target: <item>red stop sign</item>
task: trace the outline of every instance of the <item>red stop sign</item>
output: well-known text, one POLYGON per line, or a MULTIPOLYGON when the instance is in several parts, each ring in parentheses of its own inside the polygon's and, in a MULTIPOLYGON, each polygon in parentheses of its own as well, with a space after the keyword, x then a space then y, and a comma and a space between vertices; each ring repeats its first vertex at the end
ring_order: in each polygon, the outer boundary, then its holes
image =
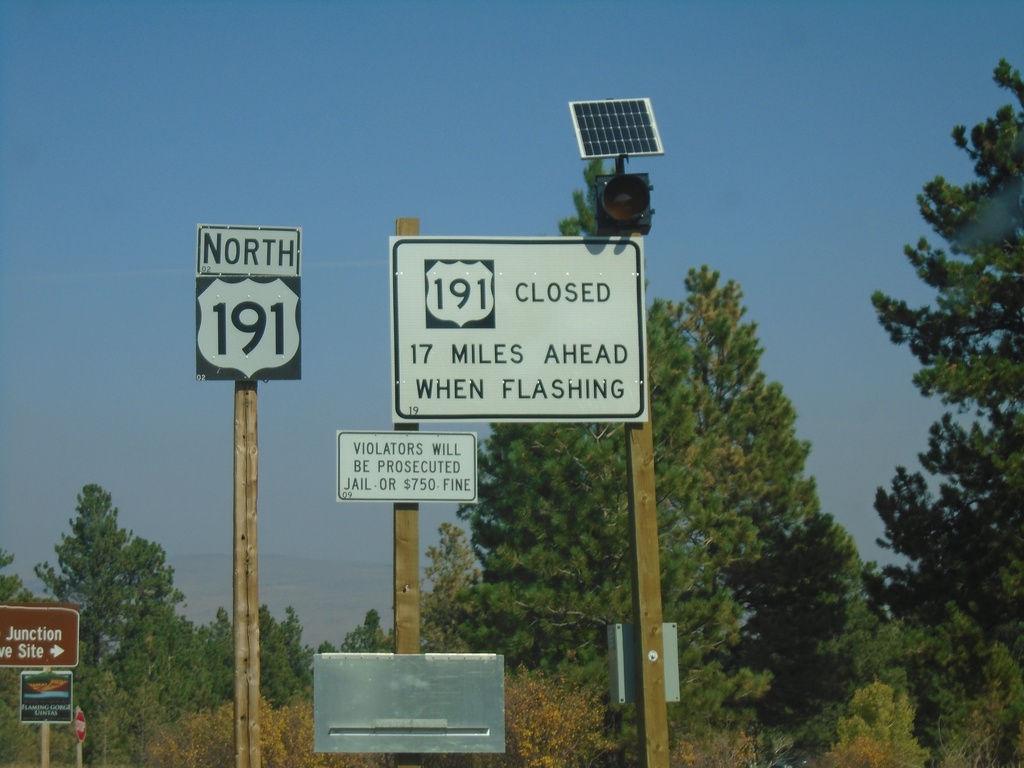
POLYGON ((84 712, 80 708, 76 708, 75 721, 75 730, 79 741, 84 742, 86 729, 84 712))

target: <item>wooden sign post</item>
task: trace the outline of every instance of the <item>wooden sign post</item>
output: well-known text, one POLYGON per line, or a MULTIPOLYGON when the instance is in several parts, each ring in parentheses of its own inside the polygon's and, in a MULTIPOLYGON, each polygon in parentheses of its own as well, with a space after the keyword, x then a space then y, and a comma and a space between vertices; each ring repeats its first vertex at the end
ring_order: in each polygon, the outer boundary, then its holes
POLYGON ((649 417, 646 422, 625 424, 631 544, 632 586, 635 660, 634 664, 637 692, 638 734, 642 767, 647 768, 668 768, 668 733, 662 624, 663 616, 660 583, 659 547, 655 482, 652 415, 648 407, 649 417))
MULTIPOLYGON (((668 768, 668 736, 653 441, 644 327, 642 238, 635 236, 623 241, 590 242, 572 238, 493 239, 419 238, 419 219, 398 219, 392 244, 393 380, 395 429, 418 430, 418 420, 561 421, 625 421, 628 470, 635 647, 635 680, 638 687, 639 739, 644 768, 668 768), (473 335, 480 326, 503 331, 521 328, 502 313, 505 326, 497 329, 493 307, 503 301, 521 313, 521 320, 552 334, 566 334, 574 322, 593 335, 614 317, 616 337, 622 340, 605 362, 621 382, 633 382, 627 396, 609 399, 585 394, 564 407, 539 409, 520 378, 517 391, 508 380, 488 389, 479 379, 479 398, 468 398, 469 410, 464 410, 462 401, 407 389, 411 381, 441 380, 452 373, 428 368, 445 362, 428 364, 426 351, 434 346, 436 329, 455 325, 473 335), (528 303, 520 290, 553 262, 562 254, 580 278, 581 301, 568 315, 551 310, 562 289, 554 277, 542 297, 528 303), (445 274, 437 264, 437 243, 443 244, 446 262, 478 270, 479 278, 451 280, 450 294, 472 310, 471 316, 459 316, 449 303, 443 303, 445 274), (597 250, 605 266, 600 282, 587 282, 597 250), (425 296, 420 276, 428 271, 439 287, 425 296), (533 277, 518 283, 510 276, 525 267, 533 277), (470 286, 479 286, 479 301, 468 302, 470 286), (469 247, 473 250, 462 262, 454 253, 469 247), (495 272, 505 275, 502 285, 496 287, 495 272), (487 400, 484 391, 504 393, 487 400), (403 363, 418 371, 407 375, 403 363), (518 400, 507 396, 518 391, 518 400)), ((394 606, 396 653, 420 653, 418 503, 394 503, 395 559, 394 606)), ((529 358, 515 336, 489 336, 497 349, 508 347, 529 358)), ((445 345, 463 339, 464 349, 476 349, 476 342, 445 329, 445 345)), ((421 755, 398 755, 397 768, 421 766, 421 755)), ((576 379, 565 360, 558 381, 576 379)))
POLYGON ((40 764, 41 768, 50 768, 50 726, 49 722, 43 722, 40 726, 40 764))
MULTIPOLYGON (((420 583, 419 560, 419 503, 395 503, 393 507, 394 525, 394 608, 395 654, 420 654, 420 583)), ((396 235, 419 236, 419 218, 401 218, 396 221, 396 235)), ((422 765, 422 754, 396 754, 396 768, 417 768, 422 765)), ((419 427, 417 423, 395 423, 395 430, 417 431, 419 427)))
POLYGON ((257 408, 257 382, 248 380, 235 382, 234 417, 234 473, 233 514, 234 542, 233 618, 234 648, 234 711, 236 768, 261 768, 259 716, 260 669, 257 526, 258 453, 257 408))
POLYGON ((260 670, 257 526, 258 454, 257 423, 257 380, 301 378, 300 306, 301 228, 198 224, 196 247, 196 381, 234 380, 233 505, 233 608, 235 756, 237 768, 261 768, 259 735, 260 670))

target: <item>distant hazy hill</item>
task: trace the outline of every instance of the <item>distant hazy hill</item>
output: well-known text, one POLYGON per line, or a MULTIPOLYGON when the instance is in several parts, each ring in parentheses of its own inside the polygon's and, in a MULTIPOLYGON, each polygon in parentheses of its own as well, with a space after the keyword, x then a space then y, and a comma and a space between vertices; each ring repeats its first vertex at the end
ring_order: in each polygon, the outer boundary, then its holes
MULTIPOLYGON (((368 610, 375 609, 380 613, 382 626, 386 628, 392 625, 392 569, 391 564, 340 562, 261 554, 258 561, 259 603, 267 605, 276 620, 284 621, 286 606, 293 606, 303 629, 302 643, 315 649, 321 642, 328 641, 338 647, 346 634, 362 623, 368 610)), ((168 560, 174 569, 174 584, 186 597, 181 610, 194 624, 203 625, 213 621, 218 607, 223 607, 231 617, 233 570, 232 555, 169 555, 168 560)))

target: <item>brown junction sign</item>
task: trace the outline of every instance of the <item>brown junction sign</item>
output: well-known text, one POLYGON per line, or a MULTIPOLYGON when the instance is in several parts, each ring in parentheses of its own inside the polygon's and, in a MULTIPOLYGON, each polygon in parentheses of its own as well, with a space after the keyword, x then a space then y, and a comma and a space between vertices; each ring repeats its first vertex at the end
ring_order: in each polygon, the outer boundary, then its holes
POLYGON ((73 667, 78 664, 79 648, 79 613, 77 605, 61 603, 9 603, 0 605, 0 667, 73 667))

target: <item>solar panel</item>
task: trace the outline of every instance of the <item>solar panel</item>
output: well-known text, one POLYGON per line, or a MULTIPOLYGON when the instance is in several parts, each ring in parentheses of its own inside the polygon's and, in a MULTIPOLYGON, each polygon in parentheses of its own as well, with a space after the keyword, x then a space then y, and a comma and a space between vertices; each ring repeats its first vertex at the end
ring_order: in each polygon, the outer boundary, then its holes
POLYGON ((587 160, 593 158, 664 154, 650 101, 645 98, 624 100, 578 101, 569 103, 582 158, 587 160))

